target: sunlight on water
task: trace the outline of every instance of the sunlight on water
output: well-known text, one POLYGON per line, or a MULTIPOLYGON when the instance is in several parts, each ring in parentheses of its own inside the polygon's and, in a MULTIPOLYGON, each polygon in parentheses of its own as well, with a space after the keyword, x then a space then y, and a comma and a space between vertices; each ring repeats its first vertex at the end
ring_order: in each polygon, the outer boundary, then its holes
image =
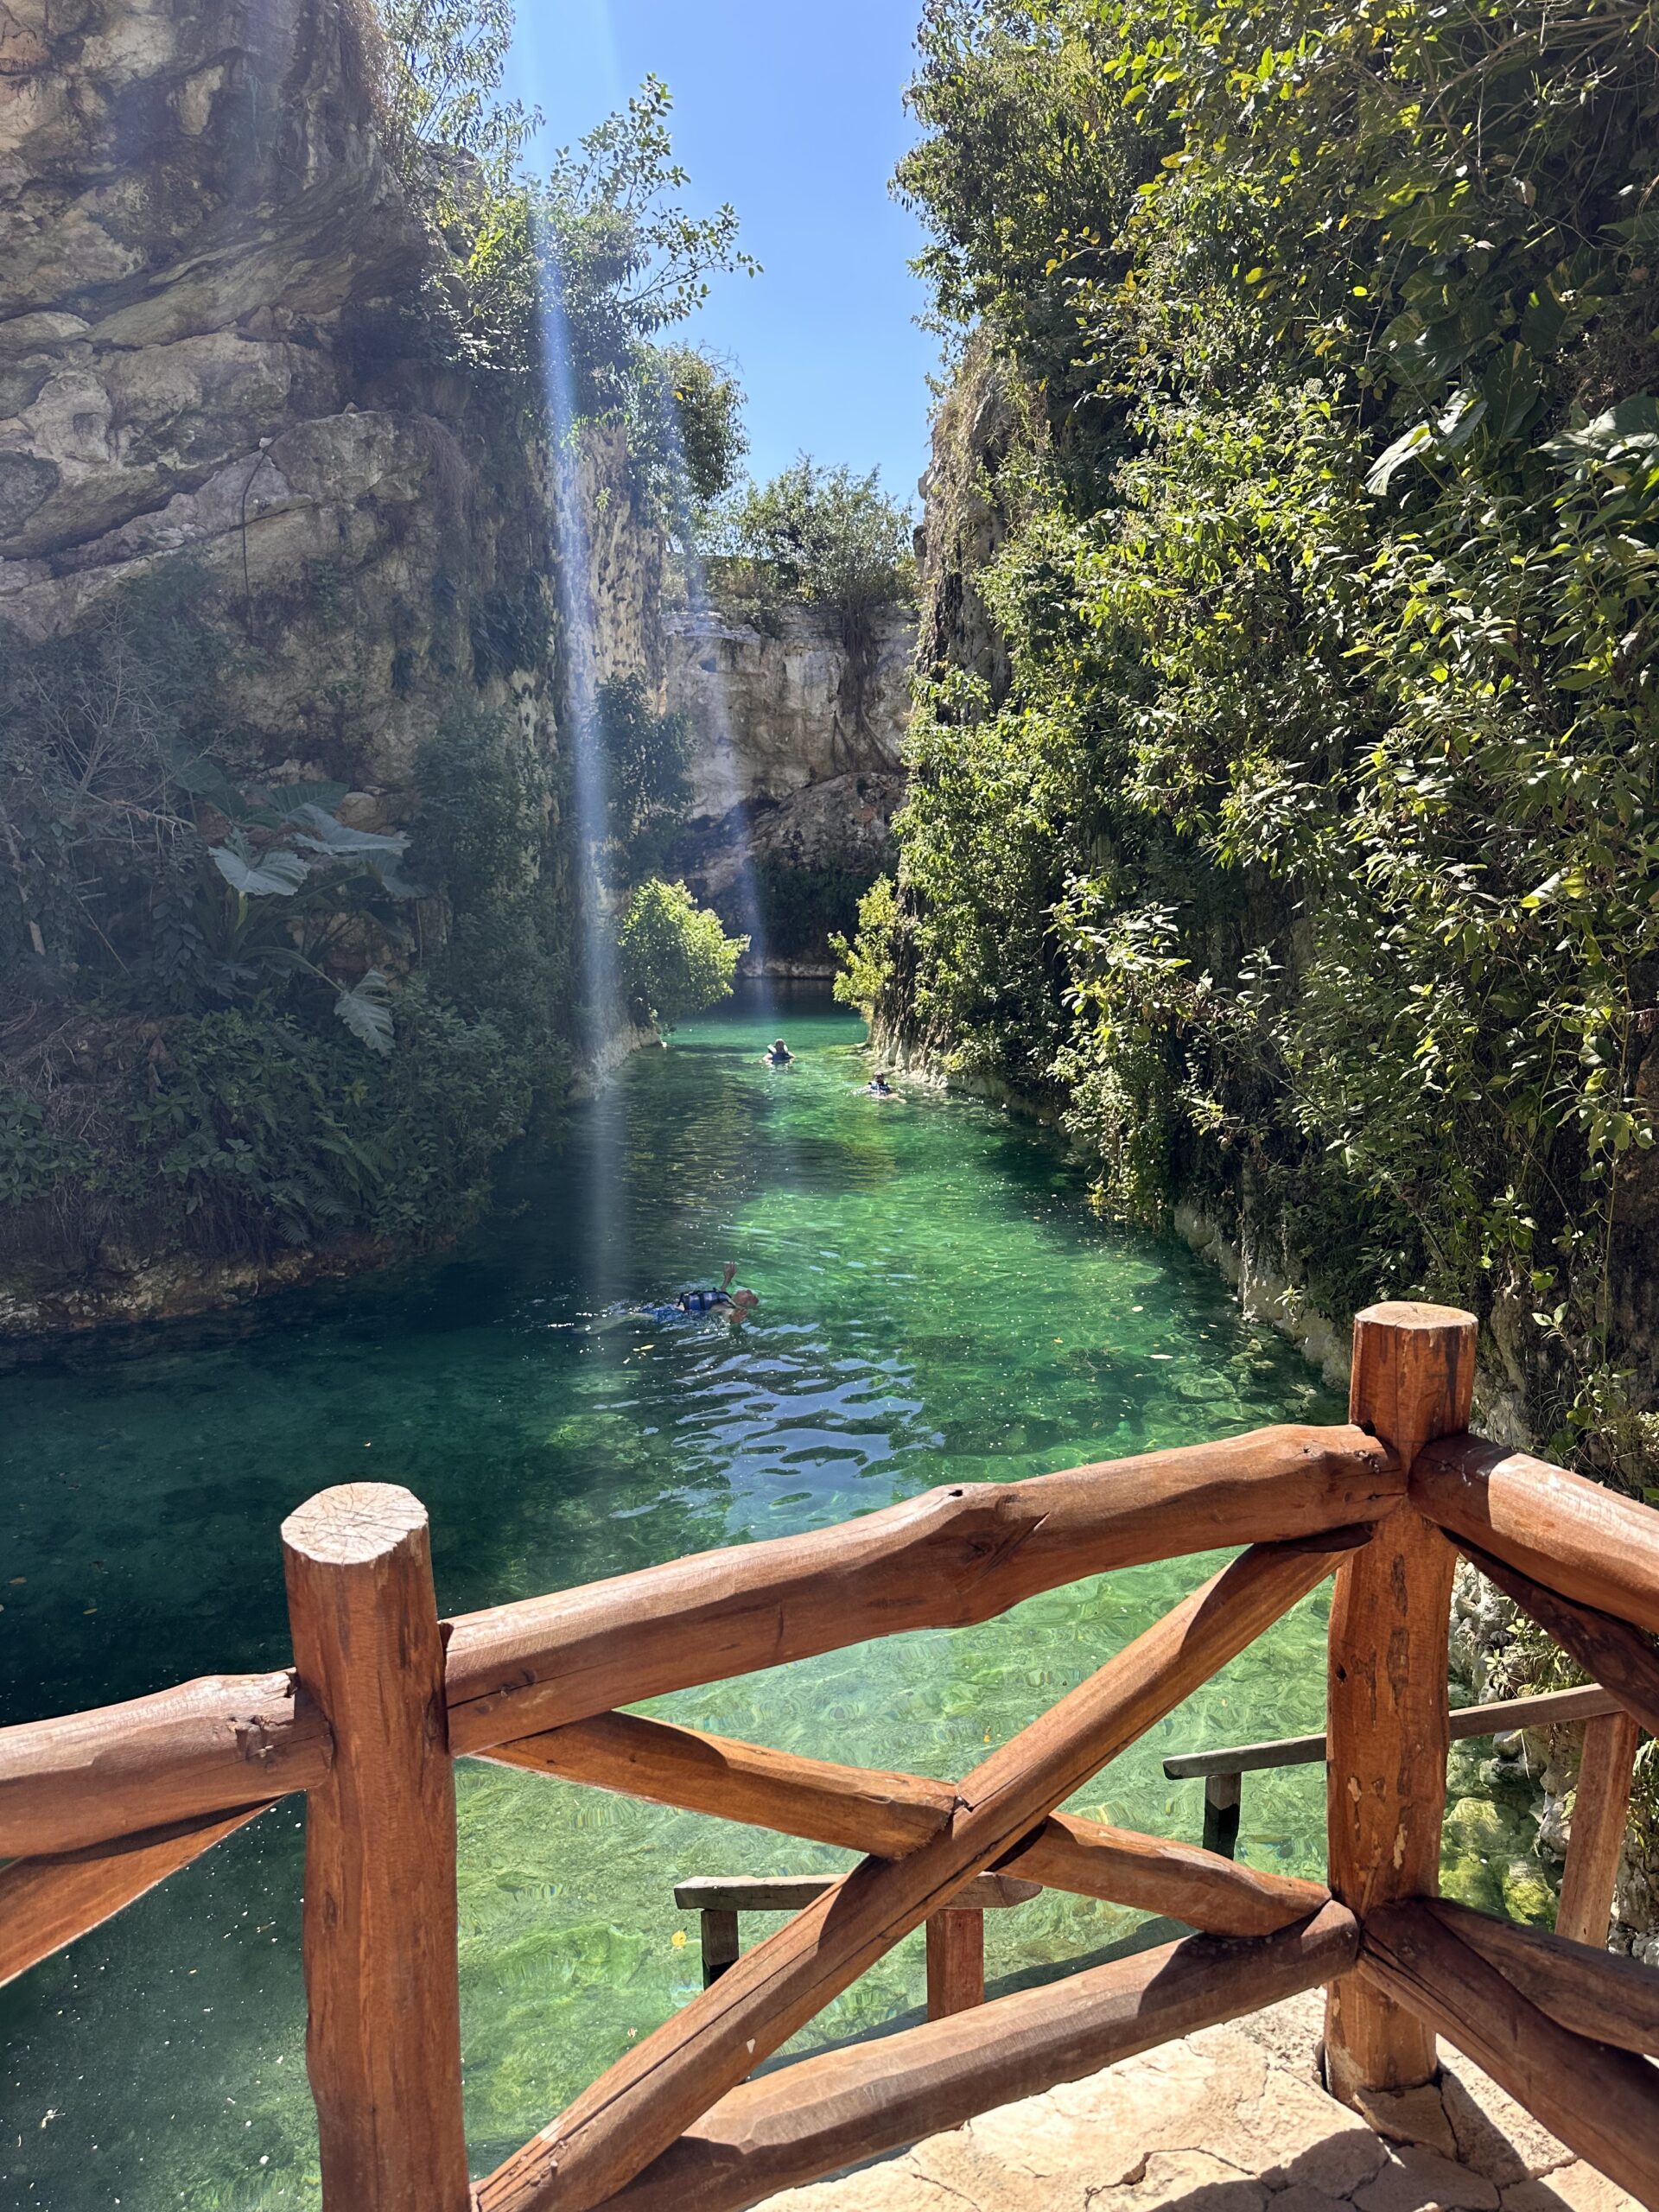
MULTIPOLYGON (((634 1059, 607 1097, 574 1116, 563 1151, 528 1151, 505 1181, 499 1213, 450 1255, 390 1277, 274 1304, 254 1321, 160 1337, 144 1358, 83 1356, 8 1380, 10 1461, 0 1720, 81 1707, 202 1673, 280 1664, 287 1652, 276 1529, 282 1516, 316 1488, 365 1475, 408 1483, 431 1510, 440 1605, 454 1611, 584 1581, 696 1549, 825 1524, 944 1482, 1007 1478, 1340 1410, 1279 1342, 1240 1323, 1217 1281, 1184 1251, 1098 1223, 1074 1172, 1047 1142, 983 1108, 915 1096, 887 1106, 864 1098, 855 1023, 787 991, 778 1019, 801 1058, 781 1071, 758 1064, 767 1030, 752 999, 634 1059), (599 1149, 613 1154, 630 1300, 709 1281, 729 1256, 763 1300, 753 1323, 585 1325, 613 1291, 594 1279, 580 1199, 599 1149)), ((291 1802, 0 1996, 0 2202, 62 2211, 309 2206, 317 2200, 297 1947, 302 1815, 291 1802)), ((487 2168, 697 1986, 697 1928, 672 1906, 673 1882, 691 1873, 803 1872, 848 1863, 844 1854, 471 1762, 460 1769, 461 1971, 469 2133, 475 2171, 487 2168)), ((899 1638, 659 1701, 682 1720, 841 1760, 957 1775, 1054 1701, 1204 1576, 1191 1559, 1052 1592, 980 1628, 899 1638)), ((1202 1785, 1163 1780, 1166 1751, 1317 1728, 1322 1722, 1323 1591, 1078 1795, 1081 1808, 1123 1824, 1197 1840, 1202 1785)), ((1135 1914, 1052 1895, 987 1920, 993 1988, 1138 1937, 1135 1914)), ((1247 1783, 1240 1852, 1253 1863, 1313 1874, 1322 1866, 1322 1774, 1291 1769, 1247 1783)), ((919 1935, 887 1958, 799 2038, 803 2047, 915 2016, 924 1992, 919 1935)))

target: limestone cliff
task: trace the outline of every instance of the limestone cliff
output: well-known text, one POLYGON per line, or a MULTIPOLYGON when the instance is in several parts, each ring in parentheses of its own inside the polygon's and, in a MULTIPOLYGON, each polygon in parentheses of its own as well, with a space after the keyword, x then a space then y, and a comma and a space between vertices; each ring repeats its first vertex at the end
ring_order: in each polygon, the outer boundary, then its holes
MULTIPOLYGON (((83 633, 137 586, 174 576, 221 645, 213 711, 238 773, 279 785, 315 778, 349 789, 339 818, 359 829, 405 830, 414 818, 413 766, 441 729, 469 728, 545 811, 528 865, 549 879, 551 938, 572 856, 559 805, 561 734, 574 684, 637 673, 660 688, 662 534, 646 512, 621 434, 593 432, 579 461, 582 577, 563 591, 547 454, 532 408, 510 376, 483 372, 454 340, 458 272, 389 154, 379 52, 367 0, 208 0, 194 10, 153 0, 16 0, 0 19, 0 650, 22 655, 83 633), (561 606, 592 607, 580 635, 563 634, 561 606)), ((324 1241, 258 1222, 222 1230, 219 1250, 177 1249, 137 1198, 69 1209, 50 1194, 0 1218, 0 1334, 213 1303, 323 1268, 361 1266, 383 1248, 358 1231, 324 1241)), ((116 1086, 172 1049, 145 1003, 115 1024, 79 1012, 73 976, 36 921, 21 948, 41 978, 8 997, 6 1050, 31 1052, 55 1109, 76 1098, 75 1131, 95 1130, 116 1086)), ((430 959, 451 925, 446 900, 424 899, 407 943, 375 946, 378 965, 430 959)))
POLYGON ((791 605, 767 613, 717 601, 672 612, 665 621, 667 702, 691 721, 691 819, 673 863, 734 925, 756 932, 746 971, 823 975, 831 971, 825 931, 850 925, 856 895, 890 861, 892 817, 903 796, 902 747, 916 645, 915 615, 898 604, 878 613, 869 652, 855 666, 832 609, 791 605))
MULTIPOLYGON (((552 742, 551 657, 533 575, 545 563, 548 510, 538 459, 435 345, 432 313, 444 257, 408 202, 380 143, 373 36, 353 5, 316 0, 181 10, 149 0, 17 0, 0 33, 0 618, 35 638, 71 626, 110 588, 159 563, 191 554, 220 587, 266 662, 240 703, 277 759, 325 757, 353 778, 391 783, 459 677, 496 700, 533 693, 540 737, 552 742)), ((623 455, 611 445, 588 457, 591 486, 612 491, 593 544, 596 603, 619 668, 642 664, 660 552, 654 533, 636 529, 623 455)))

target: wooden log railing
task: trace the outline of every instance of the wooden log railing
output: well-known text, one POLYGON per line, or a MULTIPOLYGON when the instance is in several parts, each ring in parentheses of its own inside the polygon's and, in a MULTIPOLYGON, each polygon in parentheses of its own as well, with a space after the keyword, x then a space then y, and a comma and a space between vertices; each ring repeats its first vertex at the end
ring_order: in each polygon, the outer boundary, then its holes
MULTIPOLYGON (((1451 1710, 1448 1733, 1452 1742, 1584 1722, 1587 1724, 1556 1924, 1558 1932, 1597 1945, 1605 1941, 1611 1911, 1639 1736, 1637 1725, 1614 1694, 1595 1683, 1451 1710)), ((1162 1764, 1166 1779, 1204 1779, 1203 1848, 1231 1859, 1236 1847, 1242 1810, 1243 1777, 1249 1773, 1326 1762, 1326 1738, 1323 1733, 1171 1755, 1162 1764)))
POLYGON ((1637 1730, 1659 1723, 1659 1513, 1467 1434, 1474 1322, 1447 1308, 1390 1305, 1359 1317, 1349 1426, 1286 1428, 1018 1483, 945 1489, 836 1528, 719 1552, 440 1624, 420 1505, 394 1486, 354 1484, 312 1499, 283 1526, 295 1665, 273 1675, 206 1680, 120 1706, 0 1731, 0 1980, 27 1969, 293 1790, 308 1792, 304 1956, 325 2212, 724 2212, 1207 2024, 1324 1984, 1328 2084, 1346 2100, 1428 2080, 1441 2034, 1478 2061, 1576 2151, 1651 2207, 1659 2199, 1659 1974, 1592 1948, 1600 1890, 1616 1858, 1637 1730), (859 1852, 854 1868, 784 1901, 798 1908, 493 2173, 469 2182, 460 2098, 453 1760, 467 1753, 859 1852), (616 1707, 899 1631, 969 1624, 1076 1578, 1223 1548, 1232 1562, 959 1782, 862 1770, 702 1734, 616 1707), (1447 1740, 1446 1641, 1452 1562, 1474 1557, 1586 1667, 1608 1697, 1580 1787, 1587 1872, 1554 1936, 1513 1927, 1436 1898, 1447 1740), (1220 1853, 1067 1815, 1064 1801, 1333 1572, 1328 1731, 1329 1887, 1242 1866, 1220 1853), (978 2004, 971 1920, 1038 1884, 1169 1916, 1202 1932, 1042 1989, 978 2004), (760 2063, 910 1929, 939 1925, 937 2015, 922 2027, 749 2078, 760 2063))

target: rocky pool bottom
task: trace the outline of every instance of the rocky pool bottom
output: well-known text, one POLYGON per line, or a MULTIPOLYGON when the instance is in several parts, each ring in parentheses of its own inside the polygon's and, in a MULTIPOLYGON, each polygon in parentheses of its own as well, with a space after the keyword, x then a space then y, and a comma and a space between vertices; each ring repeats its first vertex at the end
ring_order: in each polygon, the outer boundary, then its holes
MULTIPOLYGON (((430 1510, 440 1605, 449 1611, 573 1585, 691 1551, 829 1523, 943 1483, 1013 1478, 1343 1409, 1278 1339, 1241 1321, 1217 1279, 1183 1249, 1103 1223, 1052 1142, 983 1106, 925 1095, 868 1100, 859 1025, 812 990, 747 994, 629 1065, 612 1090, 511 1164, 492 1218, 443 1258, 345 1287, 294 1294, 258 1314, 74 1351, 4 1381, 8 1479, 0 1505, 0 1721, 85 1707, 205 1673, 269 1667, 287 1656, 277 1525, 311 1491, 363 1475, 406 1483, 430 1510), (762 1301, 747 1325, 617 1318, 615 1311, 713 1278, 730 1257, 762 1301), (780 1029, 798 1056, 785 1070, 760 1064, 780 1029)), ((303 1808, 291 1802, 0 1996, 0 2206, 302 2212, 318 2201, 297 1947, 303 1808)), ((459 1769, 461 1960, 468 2130, 476 2171, 491 2166, 698 1986, 697 1929, 671 1894, 688 1874, 807 1872, 848 1863, 842 1853, 469 1761, 459 1769)), ((954 1776, 1055 1700, 1203 1578, 1217 1562, 1193 1558, 1073 1586, 973 1630, 904 1637, 658 1701, 682 1721, 837 1759, 954 1776)), ((1166 1753, 1320 1726, 1327 1587, 1077 1796, 1079 1808, 1123 1825, 1197 1840, 1202 1784, 1164 1780, 1166 1753)), ((1529 1919, 1552 1916, 1529 1779, 1474 1745, 1454 1757, 1446 1877, 1452 1894, 1529 1919)), ((1131 1912, 1052 1894, 987 1920, 992 1994, 1171 1933, 1131 1912)), ((1323 1773, 1301 1768, 1247 1779, 1239 1851, 1250 1863, 1313 1875, 1323 1866, 1323 1773)), ((920 2017, 924 1967, 916 1936, 815 2021, 796 2049, 882 2031, 920 2017)))

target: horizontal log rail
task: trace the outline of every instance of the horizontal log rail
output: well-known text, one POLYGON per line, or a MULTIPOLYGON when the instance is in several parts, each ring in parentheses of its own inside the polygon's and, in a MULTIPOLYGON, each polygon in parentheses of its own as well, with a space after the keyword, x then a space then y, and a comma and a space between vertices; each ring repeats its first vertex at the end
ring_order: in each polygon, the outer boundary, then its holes
POLYGON ((1470 2057, 1567 2145, 1647 2207, 1659 2204, 1659 2072, 1649 2062, 1605 2040, 1579 2034, 1541 2007, 1536 1959, 1525 1991, 1463 1936, 1463 1923, 1420 1898, 1382 1906, 1363 1918, 1361 1942, 1362 1974, 1470 2057))
POLYGON ((313 1787, 327 1771, 332 1752, 331 1732, 320 1709, 297 1688, 291 1670, 259 1675, 208 1677, 121 1704, 0 1730, 0 1859, 66 1853, 313 1787))
MULTIPOLYGON (((1373 1521, 1398 1503, 1405 1479, 1373 1439, 1357 1429, 1288 1427, 1008 1484, 945 1488, 831 1528, 692 1556, 593 1585, 461 1616, 446 1624, 445 1689, 451 1753, 482 1752, 513 1738, 650 1697, 783 1664, 899 1631, 972 1625, 1049 1589, 1093 1573, 1256 1541, 1282 1541, 1373 1521)), ((328 1726, 287 1671, 261 1676, 212 1678, 89 1713, 0 1730, 0 1858, 61 1852, 320 1783, 331 1758, 328 1726)))
POLYGON ((1357 1429, 1280 1427, 1219 1444, 1186 1447, 1007 1484, 948 1487, 829 1529, 695 1556, 569 1592, 458 1618, 450 1626, 446 1675, 452 1749, 470 1752, 651 1697, 798 1661, 897 1632, 976 1625, 1050 1589, 1094 1574, 1247 1544, 1287 1541, 1374 1522, 1400 1503, 1404 1478, 1374 1440, 1357 1429))
POLYGON ((1464 1433, 1430 1442, 1414 1462, 1410 1491, 1420 1510, 1461 1544, 1470 1543, 1530 1578, 1535 1583, 1653 1634, 1659 1634, 1659 1513, 1570 1471, 1464 1433))
MULTIPOLYGON (((1612 1713, 1621 1709, 1621 1700, 1598 1683, 1450 1709, 1448 1732, 1452 1741, 1472 1740, 1510 1732, 1543 1729, 1612 1713)), ((1162 1762, 1166 1778, 1179 1779, 1268 1770, 1325 1762, 1327 1738, 1322 1732, 1169 1756, 1162 1762)))
POLYGON ((1071 2081, 1136 2053, 1315 1987, 1352 1963, 1358 1947, 1357 1924, 1343 1907, 1328 1904, 1316 1918, 1268 1936, 1239 1942, 1199 1936, 1073 1974, 1058 1983, 995 1999, 975 2012, 800 2061, 735 2088, 611 2200, 607 2212, 734 2212, 774 2193, 963 2122, 984 2109, 1071 2081))
POLYGON ((1448 1308, 1383 1305, 1359 1317, 1348 1426, 1293 1427, 1014 1483, 943 1489, 834 1528, 709 1554, 440 1623, 432 1598, 424 1511, 396 1487, 354 1484, 314 1498, 283 1527, 295 1669, 196 1681, 118 1706, 0 1731, 0 1979, 25 1971, 295 1790, 309 1794, 304 1952, 325 2212, 721 2212, 1291 1992, 1325 1983, 1327 2083, 1350 2101, 1427 2079, 1443 2033, 1607 2176, 1659 2206, 1659 1974, 1599 1950, 1637 1729, 1659 1719, 1659 1513, 1467 1433, 1474 1323, 1448 1308), (720 1977, 483 2181, 468 2183, 461 2119, 452 1769, 467 1754, 857 1852, 847 1875, 686 1891, 690 1907, 732 1922, 720 1977), (707 1734, 618 1707, 894 1633, 974 1624, 1065 1581, 1205 1551, 1236 1552, 1230 1564, 958 1782, 856 1769, 707 1734), (1059 1809, 1070 1796, 1334 1571, 1328 1738, 1177 1758, 1170 1770, 1226 1776, 1324 1752, 1329 1777, 1330 1886, 1240 1866, 1219 1852, 1116 1828, 1059 1809), (1571 1714, 1592 1723, 1576 1822, 1588 1840, 1556 1935, 1514 1927, 1434 1897, 1448 1740, 1571 1714), (1173 1917, 1199 1934, 985 2005, 979 1916, 1039 1885, 1173 1917), (1590 1690, 1449 1713, 1444 1668, 1452 1548, 1475 1560, 1596 1678, 1590 1690), (930 2023, 747 2078, 891 1946, 928 1923, 930 2023), (793 1916, 740 1959, 734 1916, 762 1897, 793 1916))

